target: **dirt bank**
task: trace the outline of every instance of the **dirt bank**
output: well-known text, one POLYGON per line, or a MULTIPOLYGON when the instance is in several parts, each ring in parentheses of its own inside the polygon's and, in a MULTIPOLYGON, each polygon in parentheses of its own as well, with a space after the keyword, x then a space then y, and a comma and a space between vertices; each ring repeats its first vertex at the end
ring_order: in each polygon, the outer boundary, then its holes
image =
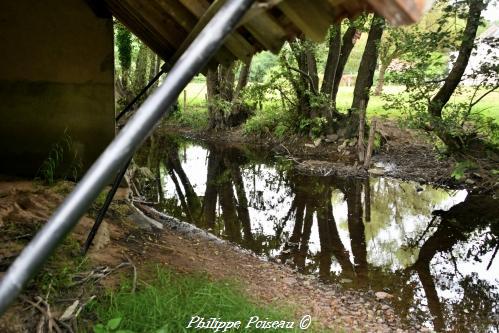
MULTIPOLYGON (((35 332, 42 321, 47 320, 47 309, 50 304, 50 317, 61 329, 76 322, 60 320, 63 312, 78 299, 81 305, 92 297, 101 295, 105 288, 117 287, 119 281, 117 272, 131 276, 135 265, 139 276, 145 274, 151 263, 168 266, 180 272, 206 272, 214 279, 237 279, 256 302, 280 305, 290 305, 296 309, 296 318, 310 313, 313 320, 334 331, 343 328, 347 331, 376 332, 405 331, 386 300, 378 300, 373 293, 346 292, 333 285, 323 285, 314 278, 301 275, 286 267, 266 261, 231 244, 220 240, 202 231, 143 207, 145 211, 155 222, 133 208, 125 202, 126 192, 122 191, 112 205, 109 213, 86 260, 79 260, 78 251, 93 221, 90 215, 84 217, 66 242, 35 280, 24 292, 22 299, 17 301, 0 321, 0 332, 35 332), (52 284, 57 282, 48 278, 56 275, 61 266, 69 266, 67 278, 70 282, 59 287, 52 284), (84 268, 77 271, 75 266, 84 263, 84 268), (40 310, 40 305, 48 307, 40 310)), ((4 271, 26 243, 46 220, 73 185, 69 183, 62 183, 50 188, 26 181, 4 182, 0 183, 0 235, 0 271, 4 271)), ((84 325, 91 327, 91 323, 83 321, 84 325)))
POLYGON ((382 138, 382 145, 379 151, 375 151, 372 160, 371 166, 366 170, 356 163, 356 140, 345 140, 334 137, 324 138, 314 141, 308 138, 300 136, 290 136, 282 139, 278 139, 270 135, 266 135, 259 137, 252 135, 245 135, 240 128, 220 132, 197 130, 165 124, 162 130, 168 133, 177 133, 184 136, 217 144, 234 145, 249 145, 262 147, 284 156, 294 161, 298 170, 306 174, 366 177, 370 175, 379 176, 387 176, 457 189, 465 189, 479 193, 497 193, 499 189, 499 179, 494 173, 494 161, 472 160, 477 166, 465 173, 459 182, 451 176, 457 162, 455 158, 441 154, 435 148, 434 143, 430 142, 425 135, 414 130, 401 128, 397 122, 381 118, 377 123, 377 129, 382 138))

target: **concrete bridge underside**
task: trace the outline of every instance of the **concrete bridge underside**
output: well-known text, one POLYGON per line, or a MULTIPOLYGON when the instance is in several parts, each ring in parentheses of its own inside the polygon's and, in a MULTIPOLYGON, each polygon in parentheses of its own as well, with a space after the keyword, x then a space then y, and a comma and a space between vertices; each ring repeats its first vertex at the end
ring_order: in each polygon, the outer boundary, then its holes
MULTIPOLYGON (((0 63, 0 173, 24 176, 34 176, 57 142, 63 145, 64 132, 71 138, 73 151, 81 161, 83 170, 92 163, 115 135, 113 29, 111 16, 99 18, 84 0, 18 0, 13 1, 0 1, 0 42, 2 46, 0 63)), ((68 162, 68 155, 62 163, 68 162)))

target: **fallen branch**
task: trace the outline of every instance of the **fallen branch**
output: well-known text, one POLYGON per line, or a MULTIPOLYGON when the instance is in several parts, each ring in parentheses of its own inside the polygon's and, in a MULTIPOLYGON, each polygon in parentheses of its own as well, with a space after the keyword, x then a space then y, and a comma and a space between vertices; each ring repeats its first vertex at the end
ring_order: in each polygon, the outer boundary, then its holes
POLYGON ((132 266, 133 270, 133 280, 131 294, 135 293, 136 288, 137 284, 137 269, 130 257, 125 253, 124 254, 125 258, 126 258, 131 266, 132 266))

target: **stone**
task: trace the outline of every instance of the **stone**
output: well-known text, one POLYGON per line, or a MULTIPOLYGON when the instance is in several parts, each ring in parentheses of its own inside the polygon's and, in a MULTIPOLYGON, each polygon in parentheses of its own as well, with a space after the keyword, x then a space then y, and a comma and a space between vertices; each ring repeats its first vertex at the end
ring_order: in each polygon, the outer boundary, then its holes
POLYGON ((376 168, 371 168, 373 169, 369 169, 368 172, 373 175, 383 175, 385 174, 385 170, 384 169, 376 168))
POLYGON ((323 139, 319 138, 315 140, 314 139, 313 144, 316 148, 317 147, 322 143, 322 140, 323 139))
POLYGON ((466 184, 470 185, 474 185, 475 183, 475 181, 469 178, 468 177, 465 181, 466 184))
POLYGON ((392 298, 393 298, 393 295, 390 294, 382 291, 378 291, 380 292, 376 292, 375 295, 376 299, 381 300, 392 298))
POLYGON ((339 138, 340 137, 336 134, 329 134, 331 135, 327 135, 325 139, 325 142, 329 143, 336 142, 339 138))
POLYGON ((315 148, 316 146, 312 144, 308 144, 308 143, 304 145, 305 147, 310 148, 315 148))

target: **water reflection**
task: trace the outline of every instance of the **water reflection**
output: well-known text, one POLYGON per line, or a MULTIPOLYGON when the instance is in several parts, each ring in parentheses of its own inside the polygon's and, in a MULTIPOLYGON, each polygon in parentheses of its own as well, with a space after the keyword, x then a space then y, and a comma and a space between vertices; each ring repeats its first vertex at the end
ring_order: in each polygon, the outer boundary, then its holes
POLYGON ((495 259, 499 246, 499 206, 497 200, 485 196, 469 195, 464 191, 451 191, 385 178, 362 180, 351 178, 305 176, 298 173, 287 163, 258 154, 245 152, 234 148, 203 147, 178 138, 156 137, 148 142, 138 161, 139 165, 148 168, 152 176, 138 185, 149 201, 154 201, 158 209, 207 229, 219 236, 238 243, 256 253, 289 265, 304 273, 317 275, 322 279, 349 287, 386 291, 394 295, 393 302, 398 314, 407 321, 417 322, 441 331, 499 332, 499 263, 495 259))

